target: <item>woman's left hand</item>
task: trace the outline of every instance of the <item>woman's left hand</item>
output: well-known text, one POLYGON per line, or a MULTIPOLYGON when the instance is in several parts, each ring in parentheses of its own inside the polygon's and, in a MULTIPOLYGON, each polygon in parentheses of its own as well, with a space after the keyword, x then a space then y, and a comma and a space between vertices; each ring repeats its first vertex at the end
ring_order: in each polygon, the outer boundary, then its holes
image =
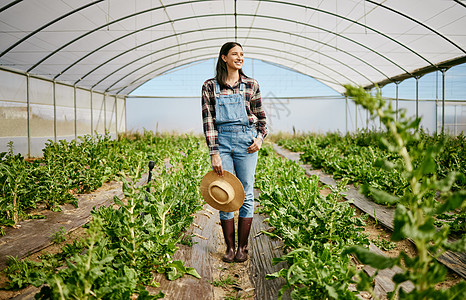
POLYGON ((247 148, 247 153, 253 153, 257 151, 261 148, 262 143, 262 139, 260 138, 254 138, 254 143, 247 148))

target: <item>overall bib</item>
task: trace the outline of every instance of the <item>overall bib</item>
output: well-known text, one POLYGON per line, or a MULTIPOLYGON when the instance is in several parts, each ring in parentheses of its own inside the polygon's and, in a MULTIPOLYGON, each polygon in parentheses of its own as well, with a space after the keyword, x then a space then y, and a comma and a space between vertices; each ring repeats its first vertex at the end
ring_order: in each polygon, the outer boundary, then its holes
MULTIPOLYGON (((240 94, 220 95, 220 85, 215 81, 216 105, 216 118, 215 122, 218 132, 219 150, 223 169, 232 173, 241 181, 245 192, 245 199, 243 204, 239 211, 239 216, 245 218, 252 218, 254 211, 254 196, 253 192, 254 178, 258 155, 258 152, 251 153, 247 153, 247 148, 254 142, 253 138, 257 137, 257 131, 254 125, 249 125, 249 122, 243 97, 244 83, 240 82, 240 94)), ((234 213, 220 211, 220 220, 228 220, 234 218, 234 213)))

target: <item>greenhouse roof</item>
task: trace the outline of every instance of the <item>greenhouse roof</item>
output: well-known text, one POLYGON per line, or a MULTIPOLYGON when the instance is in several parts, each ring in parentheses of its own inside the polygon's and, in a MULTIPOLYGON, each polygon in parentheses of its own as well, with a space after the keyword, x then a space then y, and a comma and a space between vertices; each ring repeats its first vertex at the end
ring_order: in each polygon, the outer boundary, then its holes
POLYGON ((145 82, 170 70, 193 62, 217 57, 220 46, 226 41, 235 40, 242 44, 247 57, 278 64, 310 76, 342 93, 344 84, 353 84, 368 87, 387 84, 466 62, 466 1, 462 0, 324 0, 277 1, 273 0, 204 1, 142 0, 135 1, 121 0, 104 1, 74 0, 5 0, 0 8, 0 64, 3 68, 40 76, 85 88, 112 94, 126 95, 145 82))

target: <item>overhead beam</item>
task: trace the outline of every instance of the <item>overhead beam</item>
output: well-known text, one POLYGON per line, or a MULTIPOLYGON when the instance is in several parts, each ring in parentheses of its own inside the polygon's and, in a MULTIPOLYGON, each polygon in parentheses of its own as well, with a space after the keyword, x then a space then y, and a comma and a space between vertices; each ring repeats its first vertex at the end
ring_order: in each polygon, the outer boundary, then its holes
POLYGON ((377 86, 382 87, 388 84, 396 82, 400 82, 410 78, 417 77, 421 77, 426 74, 437 71, 441 70, 445 70, 449 69, 454 66, 466 63, 466 56, 463 56, 456 58, 439 63, 433 66, 428 66, 409 72, 411 73, 406 73, 394 76, 384 80, 363 87, 368 90, 369 90, 377 86))

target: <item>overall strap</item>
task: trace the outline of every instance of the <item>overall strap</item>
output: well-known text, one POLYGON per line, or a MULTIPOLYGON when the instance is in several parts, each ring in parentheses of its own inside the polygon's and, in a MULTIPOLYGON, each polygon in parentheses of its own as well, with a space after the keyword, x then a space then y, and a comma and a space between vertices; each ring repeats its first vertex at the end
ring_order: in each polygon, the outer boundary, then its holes
POLYGON ((217 80, 214 81, 215 85, 215 92, 218 96, 220 93, 220 87, 217 81, 217 80))

